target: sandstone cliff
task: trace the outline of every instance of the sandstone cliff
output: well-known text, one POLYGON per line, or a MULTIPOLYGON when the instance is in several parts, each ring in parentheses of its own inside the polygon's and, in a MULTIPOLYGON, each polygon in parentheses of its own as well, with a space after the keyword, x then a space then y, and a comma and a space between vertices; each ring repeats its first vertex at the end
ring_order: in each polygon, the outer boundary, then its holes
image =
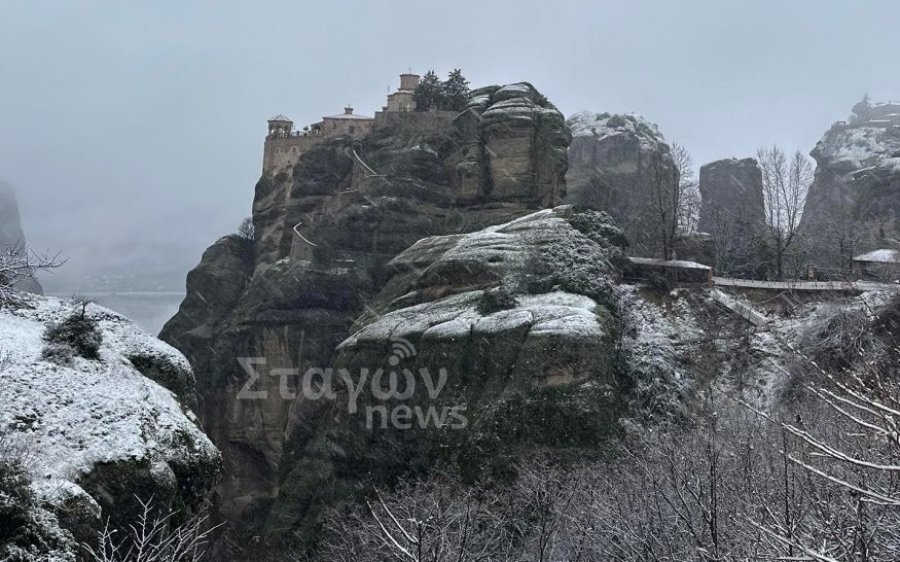
POLYGON ((872 106, 857 106, 849 122, 836 123, 822 138, 810 154, 817 162, 815 178, 810 188, 801 222, 801 232, 816 244, 811 258, 815 264, 824 269, 848 270, 852 256, 875 248, 895 247, 900 239, 897 222, 900 211, 900 107, 884 104, 872 106))
POLYGON ((513 470, 517 455, 539 447, 596 449, 615 431, 620 402, 615 355, 617 342, 615 279, 622 260, 621 233, 603 213, 561 207, 539 212, 473 233, 424 238, 389 262, 394 275, 372 302, 373 311, 363 314, 338 348, 332 365, 347 376, 336 381, 334 396, 313 400, 301 396, 296 404, 302 422, 291 429, 286 451, 292 463, 283 467, 280 493, 269 516, 271 528, 311 529, 322 508, 364 488, 426 471, 436 463, 450 464, 472 479, 503 479, 513 470))
MULTIPOLYGON (((466 110, 455 116, 409 114, 410 127, 400 117, 379 125, 363 140, 340 138, 324 140, 302 155, 292 170, 260 178, 253 205, 254 242, 227 236, 211 247, 188 277, 187 298, 160 335, 186 354, 197 372, 201 417, 211 438, 223 450, 225 477, 220 487, 220 513, 238 524, 248 538, 283 528, 266 522, 274 501, 290 510, 305 510, 310 502, 289 496, 283 480, 303 473, 303 460, 296 457, 297 443, 308 437, 309 413, 303 400, 284 399, 283 383, 292 394, 299 385, 299 376, 280 378, 269 374, 271 368, 296 368, 301 374, 311 367, 330 367, 336 359, 336 347, 351 334, 351 327, 392 275, 391 259, 421 239, 434 235, 470 232, 511 220, 539 208, 558 204, 564 192, 567 148, 570 138, 562 115, 529 83, 476 89, 466 110), (266 393, 266 398, 242 399, 238 396, 250 376, 238 359, 264 357, 268 365, 252 390, 266 393), (294 444, 286 449, 288 436, 294 444)), ((291 516, 294 527, 313 519, 291 516)))
MULTIPOLYGON (((611 437, 679 421, 710 405, 711 393, 732 393, 762 408, 789 394, 791 381, 785 376, 806 304, 768 298, 745 305, 759 308, 769 330, 746 331, 746 320, 721 303, 741 298, 700 287, 663 292, 619 282, 626 238, 606 213, 557 203, 563 195, 568 133, 558 112, 528 84, 475 90, 467 109, 458 115, 412 114, 377 125, 365 139, 323 139, 290 169, 258 181, 254 203, 255 240, 227 236, 214 243, 188 277, 188 296, 161 336, 184 352, 195 368, 203 425, 223 453, 225 477, 218 489, 218 513, 231 523, 231 545, 253 545, 255 555, 306 546, 319 534, 322 511, 382 486, 429 473, 435 466, 448 467, 469 482, 505 483, 516 477, 517 461, 536 450, 561 459, 607 453, 611 437)), ((589 115, 574 119, 576 145, 569 154, 581 164, 568 172, 580 203, 615 210, 651 252, 652 242, 638 220, 647 220, 648 185, 671 189, 678 180, 670 152, 655 128, 635 118, 589 115)), ((756 205, 756 177, 750 164, 740 161, 707 167, 710 210, 728 206, 737 184, 756 205)), ((249 553, 222 548, 218 559, 246 560, 249 553)))
MULTIPOLYGON (((14 191, 10 185, 0 179, 0 252, 15 250, 21 252, 26 251, 26 242, 21 223, 17 199, 14 191)), ((16 289, 31 293, 42 294, 42 289, 38 281, 29 277, 23 277, 15 281, 14 285, 16 289)))
POLYGON ((698 230, 710 234, 715 242, 715 267, 717 271, 738 274, 753 274, 760 262, 758 255, 763 242, 765 225, 765 206, 761 171, 756 160, 752 158, 740 159, 731 158, 708 163, 700 168, 699 185, 702 201, 698 223, 698 230))
POLYGON ((566 202, 608 212, 623 229, 635 254, 651 256, 659 253, 654 225, 658 223, 659 214, 654 202, 658 193, 669 193, 677 187, 679 179, 677 168, 663 136, 655 125, 637 115, 614 115, 607 113, 580 112, 570 117, 567 122, 572 131, 573 140, 569 150, 569 169, 566 177, 567 187, 566 202))

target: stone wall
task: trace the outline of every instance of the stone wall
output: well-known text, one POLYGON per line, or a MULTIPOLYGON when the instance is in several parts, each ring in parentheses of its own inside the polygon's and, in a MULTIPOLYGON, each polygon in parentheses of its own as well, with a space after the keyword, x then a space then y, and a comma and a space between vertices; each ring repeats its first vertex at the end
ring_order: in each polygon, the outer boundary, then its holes
POLYGON ((322 135, 327 137, 344 136, 349 136, 355 138, 362 138, 372 130, 373 120, 368 118, 366 119, 342 119, 324 118, 322 126, 322 135))
POLYGON ((418 112, 409 111, 405 112, 384 111, 375 113, 373 130, 378 131, 389 129, 405 134, 413 132, 428 132, 435 133, 447 127, 458 114, 458 112, 448 111, 440 111, 418 112))
POLYGON ((324 135, 311 135, 307 136, 295 136, 280 138, 267 138, 264 143, 263 174, 275 174, 284 169, 292 167, 297 161, 299 157, 315 144, 321 141, 324 135))

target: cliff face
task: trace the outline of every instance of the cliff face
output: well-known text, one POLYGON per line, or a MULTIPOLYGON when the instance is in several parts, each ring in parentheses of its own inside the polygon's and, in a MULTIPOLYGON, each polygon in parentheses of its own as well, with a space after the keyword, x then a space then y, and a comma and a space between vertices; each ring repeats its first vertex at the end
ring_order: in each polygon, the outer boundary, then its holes
POLYGON ((718 272, 752 273, 759 261, 755 257, 763 240, 765 224, 765 206, 761 171, 756 160, 752 158, 740 159, 731 158, 708 163, 700 168, 699 185, 702 201, 698 223, 698 230, 712 235, 715 242, 715 267, 718 272))
POLYGON ((569 151, 569 169, 566 177, 567 187, 566 202, 608 212, 623 229, 635 253, 651 256, 657 249, 654 225, 658 223, 658 213, 654 205, 656 192, 670 193, 679 183, 678 173, 668 145, 656 126, 638 116, 626 115, 597 114, 590 112, 580 112, 566 120, 574 135, 569 151))
POLYGON ((877 110, 883 106, 858 107, 848 123, 836 123, 822 138, 810 154, 817 162, 815 178, 810 188, 801 222, 801 230, 808 239, 816 241, 816 252, 812 259, 819 266, 826 269, 847 269, 854 254, 882 247, 894 247, 898 238, 898 214, 900 210, 900 108, 886 112, 877 110))
POLYGON ((469 234, 424 238, 389 262, 395 273, 337 348, 334 393, 297 399, 303 423, 292 428, 286 451, 293 464, 284 466, 279 495, 270 514, 271 528, 311 529, 322 508, 356 491, 426 471, 435 463, 451 464, 471 479, 501 479, 513 469, 518 454, 537 447, 594 449, 615 431, 620 399, 616 376, 617 308, 613 285, 622 256, 622 235, 603 212, 575 212, 569 207, 558 207, 469 234))
MULTIPOLYGON (((14 250, 25 251, 25 236, 22 229, 17 199, 14 191, 10 185, 0 179, 0 252, 14 250)), ((14 287, 19 290, 38 294, 42 294, 42 289, 37 280, 27 277, 23 277, 15 281, 14 287)))
POLYGON ((265 520, 274 502, 297 510, 308 504, 285 496, 284 475, 303 473, 294 452, 309 432, 310 404, 294 396, 300 385, 300 375, 274 375, 272 369, 294 368, 302 374, 312 367, 329 368, 336 359, 336 347, 349 336, 354 322, 392 275, 391 259, 421 239, 433 235, 470 232, 527 214, 531 210, 558 203, 563 190, 569 134, 562 117, 531 85, 523 83, 474 91, 468 108, 457 116, 409 114, 415 125, 407 127, 397 118, 382 124, 361 141, 340 138, 323 141, 302 155, 291 173, 262 177, 257 185, 253 208, 255 239, 252 243, 227 237, 215 244, 188 278, 187 298, 160 336, 184 352, 197 372, 201 419, 225 457, 225 477, 220 488, 220 512, 251 536, 272 528, 265 520), (264 358, 267 364, 254 367, 263 374, 251 390, 262 393, 249 398, 241 390, 252 377, 242 358, 264 358), (295 445, 285 449, 288 437, 295 445))
MULTIPOLYGON (((530 206, 549 206, 558 204, 565 193, 566 152, 571 138, 560 113, 538 92, 528 83, 520 83, 497 88, 493 87, 476 90, 461 120, 478 122, 478 127, 467 127, 461 141, 473 149, 461 166, 462 170, 486 169, 488 173, 463 189, 465 199, 500 201, 518 201, 530 206)), ((470 181, 479 175, 469 175, 470 181)))

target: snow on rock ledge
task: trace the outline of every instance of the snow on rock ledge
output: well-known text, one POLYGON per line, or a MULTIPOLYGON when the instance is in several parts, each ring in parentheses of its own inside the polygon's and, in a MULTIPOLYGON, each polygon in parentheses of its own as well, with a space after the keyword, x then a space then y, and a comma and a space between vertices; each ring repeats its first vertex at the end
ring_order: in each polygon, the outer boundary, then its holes
POLYGON ((199 427, 194 414, 181 404, 174 393, 141 374, 129 358, 142 357, 143 368, 179 377, 183 387, 193 393, 193 381, 189 365, 179 352, 148 335, 127 319, 97 305, 88 305, 86 315, 97 320, 103 337, 99 361, 77 357, 65 366, 42 360, 43 334, 48 323, 61 321, 75 311, 76 305, 59 299, 31 296, 22 307, 0 310, 0 388, 0 435, 27 444, 27 468, 40 498, 55 505, 70 504, 75 497, 91 516, 111 517, 113 522, 129 520, 136 495, 162 502, 179 498, 189 505, 207 495, 220 465, 220 454, 199 427))
POLYGON ((614 329, 611 322, 612 280, 616 274, 614 262, 622 249, 609 239, 621 234, 605 214, 591 211, 581 212, 565 206, 533 213, 510 222, 465 235, 435 237, 421 240, 391 262, 398 272, 383 295, 386 310, 376 318, 360 320, 359 330, 339 346, 344 357, 377 365, 383 358, 378 353, 390 349, 391 340, 406 339, 418 346, 421 360, 459 371, 476 372, 489 379, 517 379, 534 388, 579 385, 588 382, 613 386, 611 353, 614 329), (452 365, 463 359, 467 365, 452 365))
POLYGON ((856 172, 863 169, 877 167, 900 172, 900 133, 893 127, 861 124, 856 126, 838 126, 829 131, 816 146, 813 152, 819 162, 826 162, 833 167, 844 172, 856 172))
POLYGON ((594 137, 598 142, 614 136, 625 135, 632 136, 640 140, 642 148, 658 150, 660 144, 666 144, 665 139, 656 124, 637 114, 618 114, 602 113, 598 114, 590 111, 581 111, 568 118, 567 123, 574 137, 594 137))

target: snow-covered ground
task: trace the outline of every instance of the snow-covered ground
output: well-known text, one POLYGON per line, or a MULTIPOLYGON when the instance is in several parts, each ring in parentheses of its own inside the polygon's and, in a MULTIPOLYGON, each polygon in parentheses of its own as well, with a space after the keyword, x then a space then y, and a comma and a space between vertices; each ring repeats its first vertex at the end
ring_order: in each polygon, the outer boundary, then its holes
POLYGON ((191 377, 189 363, 178 351, 144 332, 128 319, 97 305, 88 305, 86 315, 97 320, 103 338, 99 361, 75 357, 70 364, 62 365, 42 359, 43 335, 49 323, 59 322, 81 308, 79 304, 51 297, 27 296, 22 306, 0 308, 0 434, 9 442, 19 442, 23 452, 23 462, 41 499, 54 504, 78 495, 94 507, 99 506, 80 485, 99 464, 146 464, 162 483, 174 481, 175 473, 193 467, 205 471, 219 464, 219 452, 199 427, 194 414, 184 407, 173 393, 141 374, 127 358, 137 355, 182 370, 191 377))
POLYGON ((852 298, 833 293, 806 294, 804 302, 795 302, 787 314, 776 297, 757 303, 739 290, 729 290, 727 298, 752 310, 753 318, 765 321, 754 323, 713 299, 713 290, 703 288, 677 289, 668 295, 649 298, 634 286, 622 285, 618 289, 623 328, 622 347, 627 359, 628 376, 634 380, 638 393, 642 392, 672 411, 678 408, 677 400, 698 383, 711 389, 735 396, 762 409, 768 409, 777 405, 791 381, 791 362, 802 349, 804 335, 814 331, 838 311, 862 310, 871 317, 886 304, 895 292, 890 290, 870 291, 852 298))

